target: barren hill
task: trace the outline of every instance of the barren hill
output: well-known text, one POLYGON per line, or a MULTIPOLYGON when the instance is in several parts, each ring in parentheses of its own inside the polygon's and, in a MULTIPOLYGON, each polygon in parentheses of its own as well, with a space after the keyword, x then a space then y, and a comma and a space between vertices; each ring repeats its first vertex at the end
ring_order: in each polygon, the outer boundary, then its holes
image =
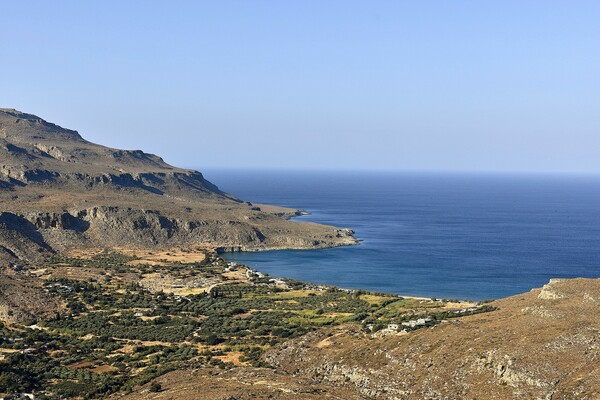
POLYGON ((299 214, 298 210, 246 203, 221 191, 197 171, 177 168, 167 164, 160 157, 137 150, 133 151, 113 149, 88 142, 75 131, 63 128, 33 115, 10 109, 0 109, 0 259, 32 259, 40 252, 92 247, 148 248, 178 246, 205 246, 229 249, 259 250, 285 248, 302 249, 338 246, 356 243, 350 230, 315 224, 289 221, 289 217, 299 214))
POLYGON ((567 279, 552 281, 540 289, 494 302, 497 311, 444 321, 439 325, 402 335, 395 334, 380 338, 367 338, 357 330, 352 328, 315 332, 285 343, 264 358, 281 373, 313 379, 315 383, 354 388, 361 397, 377 399, 600 399, 600 279, 567 279))

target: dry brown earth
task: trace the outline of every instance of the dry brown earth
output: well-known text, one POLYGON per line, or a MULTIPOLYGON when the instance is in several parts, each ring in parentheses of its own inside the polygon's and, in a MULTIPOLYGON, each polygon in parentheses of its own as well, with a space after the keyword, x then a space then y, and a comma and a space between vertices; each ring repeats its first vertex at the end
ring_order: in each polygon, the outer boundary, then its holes
POLYGON ((321 345, 328 336, 328 331, 319 331, 285 343, 264 358, 281 373, 304 376, 318 382, 355 387, 364 397, 377 399, 600 399, 600 279, 575 279, 571 280, 554 280, 543 288, 494 302, 497 311, 450 320, 432 328, 422 329, 406 335, 389 335, 380 339, 369 339, 355 329, 348 328, 329 340, 327 346, 321 345))
POLYGON ((17 323, 26 323, 30 320, 46 319, 55 317, 57 312, 61 312, 65 306, 57 299, 48 295, 42 288, 42 281, 33 277, 23 272, 17 271, 11 268, 0 268, 0 321, 8 324, 17 323))
POLYGON ((303 378, 279 374, 272 370, 247 367, 241 367, 228 370, 222 370, 211 368, 205 368, 193 371, 174 371, 155 380, 163 386, 161 392, 152 394, 149 390, 150 384, 144 386, 137 392, 123 397, 119 396, 113 397, 131 400, 193 400, 250 400, 271 399, 318 400, 325 399, 348 400, 358 400, 363 398, 351 388, 337 387, 324 383, 317 384, 303 378))

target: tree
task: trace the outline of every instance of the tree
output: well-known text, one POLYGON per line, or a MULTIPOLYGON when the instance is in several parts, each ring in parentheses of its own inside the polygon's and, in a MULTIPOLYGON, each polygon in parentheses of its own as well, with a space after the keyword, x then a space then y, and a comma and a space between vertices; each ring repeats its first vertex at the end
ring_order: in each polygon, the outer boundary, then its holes
POLYGON ((209 345, 215 345, 221 342, 221 341, 216 335, 211 333, 206 338, 205 342, 209 345))

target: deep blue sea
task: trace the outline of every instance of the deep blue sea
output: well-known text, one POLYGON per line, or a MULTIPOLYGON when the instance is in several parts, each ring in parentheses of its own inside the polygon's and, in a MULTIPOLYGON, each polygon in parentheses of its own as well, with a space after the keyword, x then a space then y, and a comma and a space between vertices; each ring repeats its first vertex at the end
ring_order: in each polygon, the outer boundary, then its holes
POLYGON ((228 254, 227 259, 242 262, 268 274, 351 288, 361 288, 407 295, 444 298, 481 299, 498 298, 526 291, 544 284, 551 278, 570 277, 600 277, 600 176, 559 176, 537 175, 457 174, 360 172, 236 171, 207 171, 205 176, 225 191, 245 200, 304 209, 313 214, 298 219, 352 228, 362 242, 357 246, 312 251, 280 251, 228 254))

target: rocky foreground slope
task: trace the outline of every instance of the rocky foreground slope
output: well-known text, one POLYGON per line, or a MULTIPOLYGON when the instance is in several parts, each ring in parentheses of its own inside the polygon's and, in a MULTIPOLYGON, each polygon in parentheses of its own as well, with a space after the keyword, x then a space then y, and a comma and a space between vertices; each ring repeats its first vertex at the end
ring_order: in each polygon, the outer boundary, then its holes
POLYGON ((600 279, 574 279, 569 280, 553 280, 541 289, 493 302, 498 309, 494 312, 445 321, 440 325, 405 335, 391 335, 381 339, 366 339, 351 330, 340 331, 331 338, 326 331, 316 332, 284 344, 264 358, 281 373, 312 377, 315 381, 354 387, 361 396, 379 399, 600 399, 600 279))
POLYGON ((297 210, 246 203, 223 192, 196 171, 176 168, 165 163, 160 157, 142 152, 113 149, 88 142, 76 132, 48 122, 36 116, 11 109, 0 109, 0 259, 14 259, 31 260, 41 253, 64 250, 70 248, 103 247, 134 247, 205 246, 236 250, 258 250, 284 248, 300 249, 338 246, 356 243, 351 231, 317 224, 292 222, 286 219, 297 214, 297 210))

